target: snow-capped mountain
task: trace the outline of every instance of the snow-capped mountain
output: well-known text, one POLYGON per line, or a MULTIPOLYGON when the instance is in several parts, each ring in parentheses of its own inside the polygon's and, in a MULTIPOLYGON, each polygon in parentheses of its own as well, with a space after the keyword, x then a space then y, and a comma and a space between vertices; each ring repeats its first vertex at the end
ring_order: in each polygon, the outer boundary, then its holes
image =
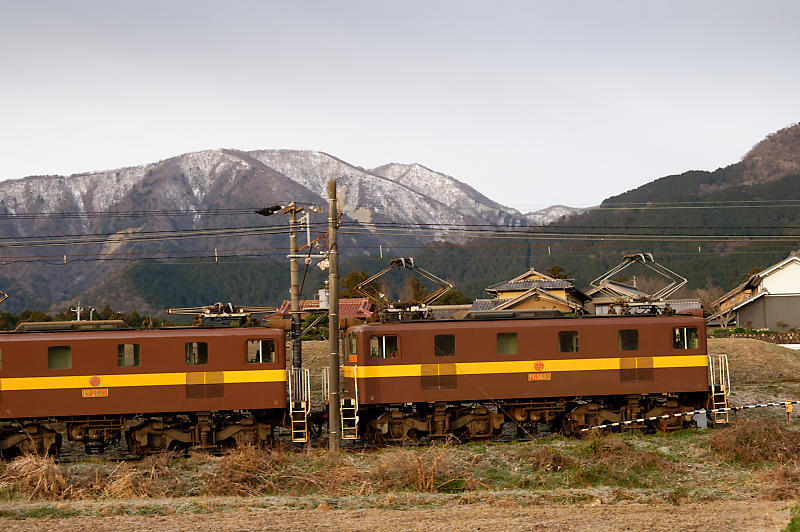
MULTIPOLYGON (((16 263, 13 283, 6 270, 0 280, 30 294, 32 301, 57 301, 87 289, 119 268, 119 263, 106 260, 113 253, 140 251, 144 255, 180 251, 199 247, 196 240, 141 243, 114 243, 114 236, 170 230, 286 223, 282 216, 266 219, 250 213, 233 216, 208 215, 208 211, 234 208, 247 210, 292 201, 326 207, 327 181, 337 180, 340 205, 346 220, 359 222, 373 232, 378 231, 369 224, 388 222, 404 224, 442 224, 443 228, 429 239, 448 239, 447 225, 486 224, 516 227, 545 224, 552 218, 543 213, 525 214, 493 201, 462 182, 417 164, 388 164, 372 169, 361 168, 319 151, 275 150, 246 151, 219 149, 190 153, 142 166, 62 176, 35 176, 0 182, 0 217, 4 217, 0 238, 24 238, 48 235, 98 235, 98 244, 57 248, 0 248, 0 258, 27 255, 38 261, 66 263, 64 269, 44 274, 16 263), (69 212, 69 217, 51 215, 69 212)), ((264 245, 264 238, 237 241, 237 245, 264 245)), ((224 247, 220 240, 202 240, 203 246, 224 247)), ((556 211, 552 215, 555 220, 567 211, 556 211)), ((361 236, 358 243, 370 242, 368 237, 361 236)), ((388 237, 379 235, 384 244, 388 237)), ((275 245, 286 245, 275 239, 275 245)))
POLYGON ((585 212, 587 209, 578 208, 560 205, 555 205, 536 211, 529 212, 525 214, 526 219, 533 225, 545 225, 561 219, 585 212))

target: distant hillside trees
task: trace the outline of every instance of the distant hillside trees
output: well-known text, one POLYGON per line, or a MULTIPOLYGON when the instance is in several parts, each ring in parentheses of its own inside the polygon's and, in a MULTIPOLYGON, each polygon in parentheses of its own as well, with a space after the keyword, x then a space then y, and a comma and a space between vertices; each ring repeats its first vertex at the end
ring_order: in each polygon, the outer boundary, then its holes
MULTIPOLYGON (((75 313, 69 310, 53 315, 37 311, 26 310, 17 314, 5 312, 0 313, 0 330, 14 330, 20 323, 60 321, 74 321, 75 313)), ((93 320, 122 320, 133 328, 143 328, 150 325, 151 315, 143 315, 136 311, 127 313, 115 312, 107 305, 102 311, 93 313, 93 320)), ((176 323, 159 316, 153 320, 154 326, 175 325, 176 323)), ((87 321, 89 316, 87 311, 82 317, 82 321, 87 321)))

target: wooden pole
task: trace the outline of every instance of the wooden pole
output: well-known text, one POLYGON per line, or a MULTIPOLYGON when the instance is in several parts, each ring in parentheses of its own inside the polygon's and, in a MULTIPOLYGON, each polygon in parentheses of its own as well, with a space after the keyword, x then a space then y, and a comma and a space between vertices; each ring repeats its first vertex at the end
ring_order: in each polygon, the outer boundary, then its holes
POLYGON ((329 449, 334 451, 339 449, 341 415, 340 411, 339 376, 340 363, 339 356, 339 308, 338 285, 338 260, 337 225, 338 212, 336 194, 336 181, 328 181, 329 209, 329 236, 330 248, 328 257, 329 265, 329 386, 329 417, 328 421, 329 431, 329 449))
POLYGON ((292 352, 292 368, 300 369, 302 366, 302 345, 298 338, 301 333, 299 279, 299 266, 297 256, 297 205, 293 202, 289 205, 290 223, 290 306, 291 328, 290 334, 292 342, 291 348, 292 352))

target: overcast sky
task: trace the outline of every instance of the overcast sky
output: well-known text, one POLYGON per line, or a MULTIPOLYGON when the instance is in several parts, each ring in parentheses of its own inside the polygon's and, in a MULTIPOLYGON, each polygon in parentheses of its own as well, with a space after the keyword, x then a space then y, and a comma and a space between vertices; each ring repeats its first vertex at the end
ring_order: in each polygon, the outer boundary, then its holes
POLYGON ((36 174, 65 174, 152 162, 185 152, 214 148, 289 148, 323 150, 356 165, 371 167, 390 162, 417 162, 462 180, 496 201, 525 211, 554 204, 586 206, 668 174, 694 169, 713 169, 735 162, 766 134, 800 121, 800 1, 631 1, 473 2, 465 1, 339 2, 68 1, 0 0, 0 180, 36 174))

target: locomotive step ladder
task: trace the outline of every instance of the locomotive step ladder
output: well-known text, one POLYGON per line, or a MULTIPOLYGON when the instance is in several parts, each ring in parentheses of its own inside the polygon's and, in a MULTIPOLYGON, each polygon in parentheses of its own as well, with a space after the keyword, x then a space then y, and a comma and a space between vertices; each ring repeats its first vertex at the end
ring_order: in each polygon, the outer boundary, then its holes
POLYGON ((356 399, 347 398, 341 400, 341 427, 342 439, 358 439, 358 434, 357 426, 358 424, 358 403, 356 399))
POLYGON ((309 369, 290 368, 287 372, 287 378, 289 401, 289 410, 291 437, 293 443, 304 443, 309 441, 308 432, 308 415, 311 408, 310 386, 309 369))
POLYGON ((302 401, 298 402, 290 402, 291 435, 292 442, 299 443, 304 443, 308 441, 308 431, 307 418, 306 403, 302 401))
MULTIPOLYGON (((709 380, 711 396, 710 407, 715 410, 728 408, 729 404, 728 399, 731 391, 728 361, 727 355, 723 354, 708 354, 709 380)), ((715 411, 712 415, 712 420, 714 424, 730 424, 729 411, 715 411)))
POLYGON ((358 409, 359 405, 358 396, 358 365, 353 365, 353 381, 354 398, 344 398, 340 401, 341 429, 341 433, 342 439, 351 440, 358 438, 358 409))

